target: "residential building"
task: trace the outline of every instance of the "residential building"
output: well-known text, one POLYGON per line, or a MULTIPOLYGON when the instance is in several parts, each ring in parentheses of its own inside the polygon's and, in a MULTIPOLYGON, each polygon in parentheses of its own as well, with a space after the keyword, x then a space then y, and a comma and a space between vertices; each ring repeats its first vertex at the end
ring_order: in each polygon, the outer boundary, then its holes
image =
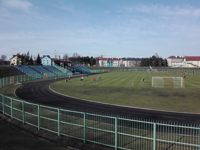
POLYGON ((185 67, 200 67, 200 56, 185 56, 184 59, 184 61, 186 65, 185 67))
POLYGON ((110 58, 110 59, 112 63, 113 64, 109 67, 120 67, 120 60, 122 59, 118 58, 110 58))
POLYGON ((16 65, 14 66, 18 65, 21 65, 21 58, 17 55, 13 55, 12 59, 11 57, 10 60, 10 65, 16 65))
POLYGON ((140 66, 141 62, 141 59, 139 58, 122 58, 122 62, 124 67, 135 67, 140 66))
POLYGON ((140 66, 141 62, 141 59, 137 58, 97 58, 97 60, 99 67, 133 67, 140 66))
POLYGON ((108 66, 107 62, 108 64, 108 59, 106 58, 97 58, 97 60, 99 67, 107 67, 108 66))
POLYGON ((200 56, 187 56, 183 57, 179 56, 171 56, 167 58, 168 66, 171 67, 190 67, 188 68, 195 67, 200 67, 200 56))
POLYGON ((47 66, 51 66, 53 61, 52 60, 50 56, 48 55, 44 55, 41 59, 41 61, 42 65, 47 66))
POLYGON ((178 56, 171 56, 167 58, 168 66, 171 67, 185 67, 184 57, 178 56))

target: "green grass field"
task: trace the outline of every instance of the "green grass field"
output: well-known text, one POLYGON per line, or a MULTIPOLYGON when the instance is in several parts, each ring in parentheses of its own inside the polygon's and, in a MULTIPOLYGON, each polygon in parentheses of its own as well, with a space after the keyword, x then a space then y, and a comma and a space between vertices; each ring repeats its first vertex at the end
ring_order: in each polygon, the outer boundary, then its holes
POLYGON ((84 81, 80 81, 80 78, 70 80, 67 83, 63 80, 55 83, 51 85, 51 88, 56 91, 63 94, 79 98, 106 103, 137 107, 158 109, 161 110, 175 111, 184 112, 189 112, 200 113, 200 75, 187 75, 185 81, 185 88, 181 88, 177 89, 173 88, 151 88, 151 80, 152 76, 182 76, 181 73, 163 72, 112 72, 103 74, 90 76, 84 78, 84 81), (98 80, 93 81, 95 77, 98 80))

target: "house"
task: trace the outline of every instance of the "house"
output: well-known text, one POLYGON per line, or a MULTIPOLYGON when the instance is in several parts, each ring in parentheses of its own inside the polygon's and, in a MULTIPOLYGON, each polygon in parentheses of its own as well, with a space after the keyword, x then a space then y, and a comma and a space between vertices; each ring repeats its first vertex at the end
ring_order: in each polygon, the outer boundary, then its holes
POLYGON ((168 66, 171 67, 185 67, 184 57, 178 56, 171 56, 167 58, 168 66))
POLYGON ((171 67, 190 67, 188 68, 195 67, 200 67, 200 56, 187 56, 183 57, 179 56, 171 56, 167 58, 168 66, 171 67))
POLYGON ((97 60, 99 67, 107 67, 108 65, 108 59, 106 58, 97 58, 97 60))
POLYGON ((99 65, 99 67, 133 67, 140 66, 141 62, 141 59, 137 58, 98 58, 97 61, 99 65))
POLYGON ((186 65, 185 67, 200 67, 200 56, 185 56, 184 59, 184 61, 186 65))
POLYGON ((113 65, 111 66, 114 67, 120 67, 120 65, 121 59, 119 58, 112 58, 113 65))
POLYGON ((14 66, 18 65, 21 65, 21 58, 17 55, 13 55, 12 59, 11 57, 10 60, 10 65, 16 65, 14 66))
POLYGON ((41 61, 42 65, 47 66, 51 66, 53 62, 50 56, 48 55, 44 55, 41 59, 41 61))
POLYGON ((97 58, 97 60, 99 67, 120 67, 121 59, 119 58, 106 58, 100 57, 102 58, 97 58))
POLYGON ((107 58, 107 67, 120 67, 120 63, 121 61, 120 60, 122 59, 118 58, 107 58))
POLYGON ((122 58, 123 61, 122 62, 124 67, 136 67, 140 66, 141 62, 141 59, 137 58, 122 58))

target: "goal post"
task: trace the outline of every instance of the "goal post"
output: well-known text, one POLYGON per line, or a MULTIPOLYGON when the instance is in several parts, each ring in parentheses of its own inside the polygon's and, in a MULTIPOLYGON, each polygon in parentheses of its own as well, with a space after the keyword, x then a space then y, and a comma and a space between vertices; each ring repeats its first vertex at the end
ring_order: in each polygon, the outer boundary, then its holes
POLYGON ((153 76, 152 79, 152 87, 157 88, 184 88, 184 81, 183 77, 165 77, 157 76, 153 76))

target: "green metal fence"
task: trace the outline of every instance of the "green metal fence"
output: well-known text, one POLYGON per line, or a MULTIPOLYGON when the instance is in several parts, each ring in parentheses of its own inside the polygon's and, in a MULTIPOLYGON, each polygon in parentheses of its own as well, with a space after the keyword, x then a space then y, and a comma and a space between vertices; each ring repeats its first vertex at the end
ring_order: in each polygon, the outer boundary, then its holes
POLYGON ((5 86, 17 83, 21 83, 24 82, 37 80, 41 79, 42 80, 62 78, 72 76, 72 74, 70 73, 62 73, 52 76, 42 76, 38 74, 26 75, 11 76, 2 78, 0 78, 0 88, 4 87, 5 86))
MULTIPOLYGON (((15 119, 23 123, 31 126, 39 130, 44 130, 55 134, 58 136, 65 136, 81 140, 84 143, 89 142, 99 144, 106 146, 111 147, 116 150, 118 149, 135 150, 200 150, 200 127, 196 126, 182 125, 172 124, 158 123, 147 121, 136 120, 117 117, 82 112, 63 109, 51 107, 43 105, 36 104, 6 96, 2 94, 0 96, 0 112, 5 115, 11 118, 11 119, 15 119)), ((14 83, 12 77, 6 79, 0 80, 1 87, 10 84, 14 83)), ((26 77, 21 77, 25 80, 22 81, 30 80, 26 77)))

